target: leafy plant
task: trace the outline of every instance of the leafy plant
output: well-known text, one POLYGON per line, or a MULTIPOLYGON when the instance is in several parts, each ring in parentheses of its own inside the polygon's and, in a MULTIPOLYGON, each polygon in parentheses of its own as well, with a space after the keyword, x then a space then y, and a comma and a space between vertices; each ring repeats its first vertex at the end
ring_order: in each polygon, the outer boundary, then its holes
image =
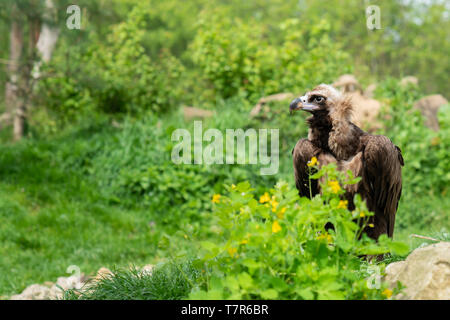
POLYGON ((126 20, 110 28, 110 33, 103 43, 92 34, 92 44, 79 48, 73 48, 71 43, 60 48, 62 57, 57 55, 49 65, 45 66, 43 70, 47 77, 40 82, 39 101, 58 116, 55 118, 65 124, 81 119, 85 119, 94 113, 99 112, 113 114, 122 113, 137 114, 144 111, 165 112, 176 107, 183 90, 183 84, 179 80, 184 71, 183 64, 166 49, 162 48, 155 57, 149 55, 145 40, 146 30, 150 21, 148 15, 152 9, 150 5, 141 3, 129 12, 126 20), (67 59, 71 65, 67 66, 67 59))
POLYGON ((213 200, 215 207, 212 224, 216 226, 216 240, 204 241, 200 244, 204 252, 196 262, 199 266, 206 265, 210 270, 206 287, 198 287, 192 291, 189 297, 196 299, 383 299, 383 289, 375 290, 369 289, 366 284, 365 274, 361 269, 361 255, 378 255, 390 252, 405 254, 410 249, 406 244, 391 241, 385 236, 380 237, 378 244, 361 232, 363 227, 371 227, 367 218, 372 215, 358 197, 355 198, 355 210, 349 211, 344 200, 339 199, 344 192, 341 185, 354 183, 358 180, 337 171, 333 165, 327 165, 311 178, 327 177, 322 185, 323 194, 312 199, 302 198, 298 201, 297 190, 291 190, 286 182, 279 182, 274 188, 257 198, 248 181, 230 186, 228 196, 216 196, 213 200), (325 230, 326 222, 333 222, 334 230, 325 230))
POLYGON ((302 26, 299 19, 290 19, 276 27, 277 37, 273 36, 266 26, 256 21, 243 21, 236 18, 222 17, 220 13, 207 11, 199 23, 199 29, 191 47, 193 61, 202 71, 203 78, 211 85, 215 94, 222 98, 228 98, 238 95, 249 97, 252 101, 264 95, 278 92, 289 91, 299 92, 317 83, 325 82, 351 70, 349 63, 349 56, 331 41, 327 35, 330 27, 324 20, 308 29, 302 26))
MULTIPOLYGON (((399 222, 401 226, 406 227, 410 225, 420 225, 425 226, 432 222, 439 224, 448 225, 448 219, 446 222, 446 215, 439 215, 432 207, 436 199, 447 194, 450 180, 450 164, 448 160, 448 150, 450 150, 449 130, 450 126, 450 108, 446 106, 441 107, 438 116, 440 124, 440 129, 437 133, 425 126, 423 117, 420 111, 413 108, 413 104, 422 96, 416 85, 401 86, 396 79, 388 79, 379 85, 376 92, 379 99, 384 102, 384 107, 380 118, 384 121, 384 128, 381 133, 389 136, 392 141, 401 148, 405 164, 402 171, 403 181, 403 189, 399 215, 399 222), (417 201, 417 197, 423 197, 423 201, 417 201), (441 223, 436 223, 437 218, 441 223)), ((439 206, 443 213, 449 206, 448 201, 442 201, 439 206)))

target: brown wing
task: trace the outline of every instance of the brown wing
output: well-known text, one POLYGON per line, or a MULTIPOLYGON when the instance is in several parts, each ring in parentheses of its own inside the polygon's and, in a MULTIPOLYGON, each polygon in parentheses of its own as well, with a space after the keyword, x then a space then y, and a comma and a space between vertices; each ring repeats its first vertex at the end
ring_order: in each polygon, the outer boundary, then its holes
POLYGON ((293 156, 293 163, 296 186, 300 196, 305 196, 310 198, 311 194, 313 197, 320 192, 320 180, 311 180, 311 192, 309 186, 310 185, 309 176, 310 170, 307 165, 313 156, 318 159, 320 166, 325 165, 331 162, 336 162, 336 159, 330 154, 317 147, 308 139, 300 139, 297 143, 292 152, 293 156))
POLYGON ((380 234, 386 234, 391 238, 393 234, 395 222, 395 217, 402 189, 401 167, 403 164, 403 158, 401 154, 401 150, 390 141, 387 137, 383 136, 366 135, 361 138, 363 157, 362 155, 363 167, 362 178, 359 192, 366 201, 369 210, 375 213, 373 221, 374 227, 367 230, 368 235, 377 240, 380 234))
POLYGON ((310 195, 314 196, 319 193, 318 185, 317 180, 311 180, 311 193, 309 187, 309 169, 307 166, 308 161, 310 161, 312 157, 317 155, 320 150, 316 147, 307 139, 300 139, 292 151, 295 180, 296 186, 298 190, 301 197, 304 196, 310 198, 310 195))

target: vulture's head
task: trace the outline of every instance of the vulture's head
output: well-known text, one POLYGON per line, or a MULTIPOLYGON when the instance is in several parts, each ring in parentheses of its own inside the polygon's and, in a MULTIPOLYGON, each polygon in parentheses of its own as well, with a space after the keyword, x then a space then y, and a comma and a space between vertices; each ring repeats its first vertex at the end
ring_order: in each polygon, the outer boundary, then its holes
POLYGON ((348 120, 350 119, 351 111, 352 108, 351 103, 348 98, 341 94, 338 90, 331 86, 326 84, 321 84, 313 89, 312 91, 308 92, 304 95, 293 100, 290 105, 290 110, 291 114, 298 109, 312 113, 316 117, 325 117, 329 116, 333 118, 333 116, 348 120))

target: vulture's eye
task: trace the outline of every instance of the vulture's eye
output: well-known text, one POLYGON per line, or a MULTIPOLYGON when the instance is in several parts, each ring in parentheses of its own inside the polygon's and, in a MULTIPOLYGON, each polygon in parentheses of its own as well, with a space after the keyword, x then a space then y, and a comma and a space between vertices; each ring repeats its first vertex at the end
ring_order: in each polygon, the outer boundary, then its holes
POLYGON ((324 98, 320 96, 314 98, 315 102, 320 103, 324 101, 324 98))

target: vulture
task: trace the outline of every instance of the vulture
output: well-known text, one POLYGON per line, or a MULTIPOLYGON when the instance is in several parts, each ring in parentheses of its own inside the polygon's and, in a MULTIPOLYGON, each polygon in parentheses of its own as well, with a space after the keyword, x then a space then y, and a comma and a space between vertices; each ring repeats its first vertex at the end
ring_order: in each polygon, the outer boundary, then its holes
MULTIPOLYGON (((370 217, 369 223, 374 227, 367 227, 364 231, 369 237, 377 240, 381 234, 386 234, 392 238, 394 230, 395 218, 402 189, 402 182, 401 173, 404 162, 400 148, 395 145, 386 136, 369 134, 351 122, 352 108, 351 98, 341 93, 330 85, 321 84, 303 96, 295 99, 290 103, 290 113, 300 109, 312 115, 306 120, 309 127, 308 137, 299 140, 292 151, 295 181, 300 196, 310 197, 320 193, 320 183, 316 180, 311 180, 311 191, 309 187, 309 171, 307 165, 312 158, 316 156, 320 166, 335 162, 338 170, 346 172, 350 169, 355 177, 362 177, 356 185, 343 186, 345 193, 344 197, 348 202, 349 211, 355 208, 353 201, 354 196, 357 192, 366 203, 367 207, 374 215, 370 217)), ((332 225, 325 228, 333 228, 332 225)))

